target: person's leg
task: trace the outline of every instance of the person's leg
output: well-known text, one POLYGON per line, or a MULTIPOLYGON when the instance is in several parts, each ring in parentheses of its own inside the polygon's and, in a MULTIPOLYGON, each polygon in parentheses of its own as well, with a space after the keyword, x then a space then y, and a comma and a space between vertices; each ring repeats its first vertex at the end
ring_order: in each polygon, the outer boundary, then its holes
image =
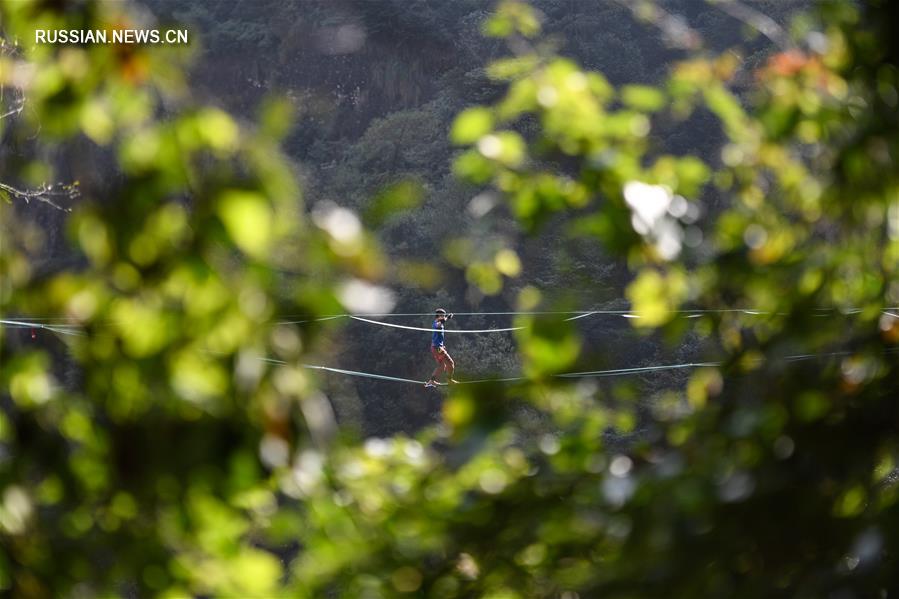
POLYGON ((443 358, 444 368, 447 373, 448 381, 452 383, 457 382, 453 377, 454 373, 454 361, 445 349, 443 349, 443 358))
POLYGON ((440 372, 445 369, 440 354, 434 347, 431 347, 431 351, 432 355, 437 363, 437 365, 432 374, 429 380, 434 382, 438 381, 438 377, 440 376, 440 372))

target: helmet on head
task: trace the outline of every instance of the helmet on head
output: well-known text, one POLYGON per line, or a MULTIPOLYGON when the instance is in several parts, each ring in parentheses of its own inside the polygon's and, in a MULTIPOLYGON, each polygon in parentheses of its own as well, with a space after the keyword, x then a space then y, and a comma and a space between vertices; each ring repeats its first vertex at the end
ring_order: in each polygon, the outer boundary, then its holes
POLYGON ((436 315, 446 315, 446 310, 442 308, 439 308, 435 310, 436 315))

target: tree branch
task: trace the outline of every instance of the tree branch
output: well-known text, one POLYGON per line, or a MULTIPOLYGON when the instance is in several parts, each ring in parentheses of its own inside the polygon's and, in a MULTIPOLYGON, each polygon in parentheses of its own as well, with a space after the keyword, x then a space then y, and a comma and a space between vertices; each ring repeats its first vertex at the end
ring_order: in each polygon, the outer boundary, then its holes
POLYGON ((792 49, 794 46, 787 32, 771 17, 737 0, 706 0, 712 5, 734 18, 753 28, 784 50, 792 49))
MULTIPOLYGON (((47 204, 61 211, 70 212, 72 208, 64 207, 57 203, 58 199, 72 200, 81 196, 78 181, 68 184, 44 184, 35 189, 21 189, 0 181, 0 199, 19 199, 29 203, 33 200, 47 204)), ((0 120, 18 115, 24 110, 26 102, 26 95, 23 89, 14 82, 10 87, 15 91, 9 107, 0 108, 0 120)), ((18 45, 9 42, 4 38, 0 36, 0 58, 14 59, 19 55, 20 49, 18 45)), ((6 80, 0 80, 0 107, 6 99, 6 80)))
POLYGON ((683 17, 669 12, 654 2, 646 0, 635 2, 631 0, 614 0, 617 4, 629 10, 636 19, 652 24, 661 31, 667 43, 676 48, 683 50, 695 51, 701 49, 704 44, 703 38, 699 32, 691 27, 683 17))
POLYGON ((65 198, 71 200, 80 197, 79 183, 77 181, 71 184, 44 185, 36 189, 28 189, 24 190, 16 188, 0 181, 0 196, 6 195, 8 197, 24 200, 27 204, 33 200, 48 204, 52 207, 65 212, 70 212, 71 208, 60 206, 55 200, 59 198, 65 198))
MULTIPOLYGON (((20 87, 14 85, 12 88, 15 92, 15 96, 11 103, 13 107, 0 114, 0 120, 21 113, 24 108, 26 100, 24 92, 20 87)), ((17 45, 10 44, 5 38, 0 37, 0 57, 15 57, 19 50, 17 45)), ((6 99, 6 82, 0 78, 0 106, 2 106, 6 99)))

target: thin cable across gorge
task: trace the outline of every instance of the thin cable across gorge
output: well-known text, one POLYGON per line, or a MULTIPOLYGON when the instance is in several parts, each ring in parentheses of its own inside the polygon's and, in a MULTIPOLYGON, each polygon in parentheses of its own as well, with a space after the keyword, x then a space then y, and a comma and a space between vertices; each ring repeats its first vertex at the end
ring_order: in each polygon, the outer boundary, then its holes
MULTIPOLYGON (((722 362, 691 362, 555 374, 554 378, 576 379, 645 374, 682 369, 720 366, 722 362)), ((325 321, 346 318, 368 324, 405 330, 435 333, 435 328, 416 327, 385 322, 364 317, 409 317, 432 316, 432 313, 375 313, 363 316, 358 314, 335 314, 307 320, 281 320, 278 324, 294 324, 325 321)), ((79 325, 70 323, 66 318, 32 318, 26 319, 9 318, 0 320, 0 325, 37 330, 46 330, 60 335, 73 336, 86 336, 79 325)), ((626 318, 640 318, 639 314, 628 310, 593 310, 595 311, 541 312, 537 311, 479 312, 457 313, 461 315, 477 316, 500 315, 572 315, 566 321, 573 321, 595 315, 614 315, 626 318)), ((429 386, 445 386, 449 383, 437 382, 433 376, 428 381, 424 381, 313 364, 299 364, 303 368, 362 378, 429 386)), ((738 312, 751 315, 765 315, 773 312, 750 309, 705 309, 701 310, 681 310, 676 312, 688 318, 694 318, 710 313, 738 312)), ((447 329, 439 326, 441 345, 443 333, 455 333, 484 334, 517 331, 525 327, 514 327, 483 329, 447 329)), ((508 377, 459 381, 449 378, 454 384, 472 384, 494 382, 513 382, 527 380, 524 376, 508 377)), ((789 362, 841 355, 849 355, 845 351, 828 354, 800 354, 781 357, 782 361, 789 362)), ((899 318, 898 307, 889 307, 881 312, 888 317, 899 318)), ((283 364, 288 362, 271 358, 258 358, 268 363, 283 364)), ((816 309, 817 315, 832 313, 836 309, 816 309)), ((860 308, 840 310, 846 314, 860 313, 860 308)), ((438 317, 442 314, 445 320, 446 312, 439 308, 438 317)))

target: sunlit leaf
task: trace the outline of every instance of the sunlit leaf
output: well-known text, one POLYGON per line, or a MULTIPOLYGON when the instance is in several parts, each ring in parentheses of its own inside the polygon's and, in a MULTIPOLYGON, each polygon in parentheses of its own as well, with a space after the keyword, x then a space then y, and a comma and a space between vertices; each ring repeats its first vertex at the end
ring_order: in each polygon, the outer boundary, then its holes
POLYGON ((466 110, 459 114, 453 124, 450 134, 452 141, 457 144, 462 145, 473 143, 491 131, 493 126, 494 122, 491 112, 487 109, 482 107, 474 107, 466 110))
POLYGON ((260 195, 248 191, 232 190, 223 194, 219 199, 217 207, 217 212, 229 234, 239 248, 254 257, 262 257, 267 253, 271 240, 272 213, 265 198, 260 195))
POLYGON ((648 112, 656 111, 662 108, 665 102, 665 97, 657 88, 641 85, 629 85, 622 88, 621 94, 622 100, 629 107, 648 112))

